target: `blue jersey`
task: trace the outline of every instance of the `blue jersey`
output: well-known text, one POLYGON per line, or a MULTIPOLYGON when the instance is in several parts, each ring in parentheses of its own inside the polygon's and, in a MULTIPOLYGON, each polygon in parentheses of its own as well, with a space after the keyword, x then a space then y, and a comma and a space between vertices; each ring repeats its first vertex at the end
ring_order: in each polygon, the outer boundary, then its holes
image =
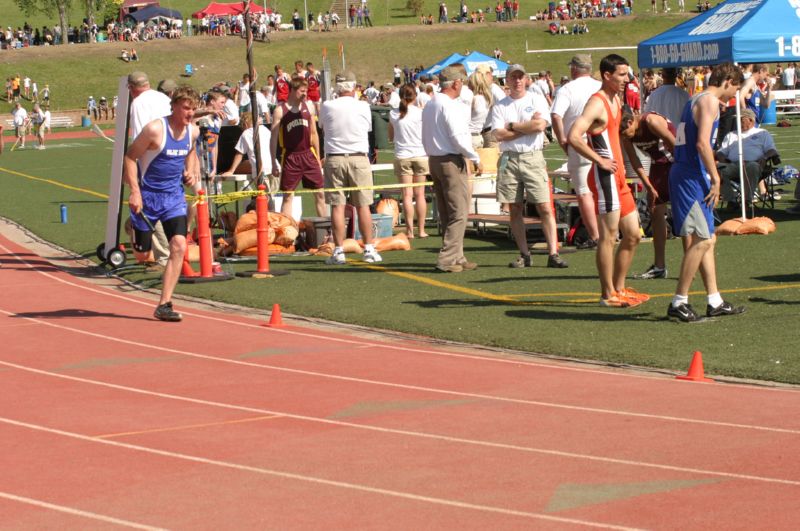
MULTIPOLYGON (((695 96, 685 105, 677 131, 675 143, 674 162, 670 170, 669 179, 670 200, 672 205, 673 223, 673 234, 684 236, 694 233, 703 238, 711 238, 714 232, 713 209, 706 204, 705 199, 711 188, 711 182, 708 172, 701 159, 697 148, 698 138, 698 128, 693 115, 693 108, 700 98, 707 96, 709 92, 704 92, 695 96)), ((716 114, 709 139, 699 139, 711 147, 715 142, 719 120, 719 113, 716 114)))
MULTIPOLYGON (((693 113, 694 105, 703 97, 709 94, 708 92, 702 92, 689 100, 684 107, 681 116, 681 122, 678 126, 675 141, 674 164, 684 166, 683 171, 692 171, 703 176, 708 180, 708 173, 697 151, 698 131, 697 125, 694 120, 693 113)), ((715 144, 719 120, 719 113, 712 124, 711 136, 708 140, 711 147, 715 144)))
POLYGON ((162 118, 164 132, 159 151, 147 151, 140 161, 140 174, 142 175, 140 185, 142 191, 183 193, 183 174, 186 158, 191 148, 191 129, 187 126, 182 140, 175 140, 170 130, 167 118, 162 118))
POLYGON ((753 91, 750 97, 745 101, 746 107, 754 112, 756 119, 756 125, 760 125, 761 121, 761 102, 763 95, 757 85, 753 91))

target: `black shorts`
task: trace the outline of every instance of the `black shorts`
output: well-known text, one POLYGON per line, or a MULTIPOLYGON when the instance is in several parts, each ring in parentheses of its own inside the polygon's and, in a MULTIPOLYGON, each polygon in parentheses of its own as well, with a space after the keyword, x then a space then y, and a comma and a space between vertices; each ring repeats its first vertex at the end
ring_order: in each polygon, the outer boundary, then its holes
MULTIPOLYGON (((187 218, 185 215, 172 218, 161 222, 167 241, 171 241, 174 236, 182 236, 185 238, 187 234, 187 218)), ((141 231, 134 227, 134 251, 145 253, 152 249, 152 239, 153 233, 151 230, 141 231)))

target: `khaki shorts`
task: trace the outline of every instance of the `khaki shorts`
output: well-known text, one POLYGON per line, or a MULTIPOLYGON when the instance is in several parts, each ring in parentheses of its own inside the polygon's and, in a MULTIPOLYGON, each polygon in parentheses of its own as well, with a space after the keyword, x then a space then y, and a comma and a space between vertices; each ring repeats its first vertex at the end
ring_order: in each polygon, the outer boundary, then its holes
POLYGON ((522 203, 525 199, 526 193, 529 200, 535 204, 551 202, 551 190, 545 160, 541 151, 533 151, 524 153, 508 152, 503 153, 498 164, 497 193, 497 201, 501 203, 522 203))
MULTIPOLYGON (((372 187, 373 183, 372 173, 369 159, 363 155, 329 155, 325 157, 324 172, 324 184, 326 189, 349 187, 372 187)), ((346 194, 349 194, 351 204, 356 207, 369 206, 373 203, 374 193, 372 189, 346 192, 325 192, 325 202, 333 206, 347 204, 346 194)))
POLYGON ((394 169, 396 177, 400 178, 406 176, 426 176, 430 174, 428 161, 427 157, 411 157, 413 158, 397 159, 394 160, 394 169))
POLYGON ((592 162, 579 154, 570 146, 568 150, 568 156, 567 167, 571 183, 577 195, 582 195, 591 193, 588 183, 588 177, 592 167, 592 162))

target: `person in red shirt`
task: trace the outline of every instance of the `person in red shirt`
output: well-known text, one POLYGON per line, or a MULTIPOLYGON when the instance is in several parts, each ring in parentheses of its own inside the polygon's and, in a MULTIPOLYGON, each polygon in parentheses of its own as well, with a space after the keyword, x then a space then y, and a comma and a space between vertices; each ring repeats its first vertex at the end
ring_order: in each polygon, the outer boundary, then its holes
POLYGON ((308 84, 307 97, 309 101, 314 102, 318 112, 321 99, 320 86, 320 75, 311 62, 306 62, 306 73, 305 77, 308 84))
POLYGON ((635 114, 639 114, 641 110, 641 98, 638 80, 631 71, 629 74, 629 80, 625 83, 624 94, 625 103, 635 114))
POLYGON ((290 78, 282 69, 281 65, 275 65, 274 69, 275 71, 275 87, 276 100, 279 104, 288 100, 290 88, 290 78))

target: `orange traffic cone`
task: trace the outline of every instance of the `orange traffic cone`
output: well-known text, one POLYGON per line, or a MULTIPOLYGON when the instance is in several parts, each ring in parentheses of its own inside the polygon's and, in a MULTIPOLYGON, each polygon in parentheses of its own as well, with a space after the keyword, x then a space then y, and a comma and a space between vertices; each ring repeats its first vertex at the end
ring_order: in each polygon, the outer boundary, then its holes
POLYGON ((686 376, 676 376, 677 379, 701 382, 713 382, 713 380, 705 377, 702 357, 702 353, 699 351, 695 351, 688 372, 686 376))
POLYGON ((283 322, 280 307, 276 302, 273 307, 270 317, 269 323, 265 326, 272 327, 283 327, 287 326, 283 322))

